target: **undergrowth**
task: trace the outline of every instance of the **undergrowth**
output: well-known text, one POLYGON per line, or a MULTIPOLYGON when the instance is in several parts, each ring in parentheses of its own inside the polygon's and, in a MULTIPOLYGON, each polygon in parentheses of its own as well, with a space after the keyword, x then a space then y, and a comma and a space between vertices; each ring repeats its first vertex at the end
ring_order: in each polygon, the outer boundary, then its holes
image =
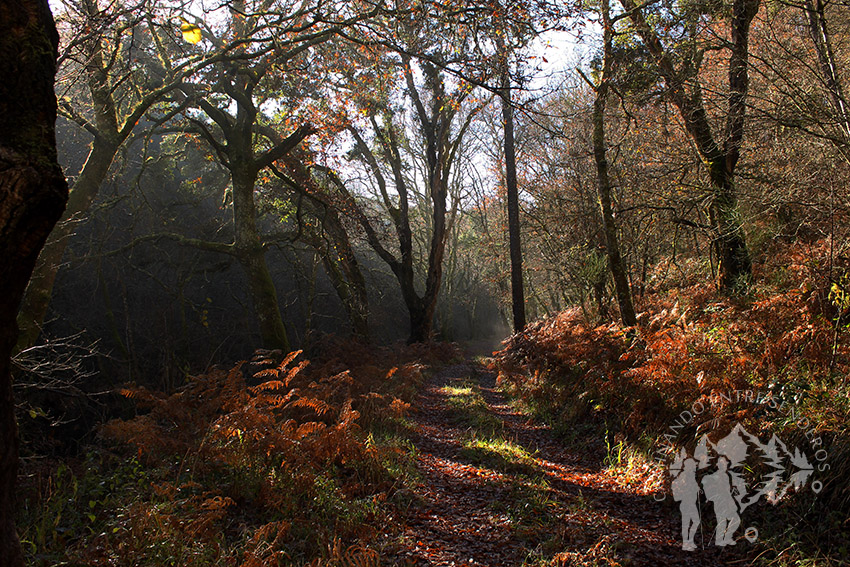
MULTIPOLYGON (((759 279, 746 296, 734 298, 717 294, 709 284, 690 281, 679 286, 655 290, 642 298, 638 327, 625 328, 618 324, 589 325, 580 310, 572 309, 533 324, 509 339, 492 361, 502 387, 523 409, 550 423, 565 440, 586 440, 589 434, 599 442, 592 449, 616 478, 647 495, 664 488, 666 464, 682 446, 691 450, 706 432, 713 443, 737 422, 764 441, 775 433, 790 447, 801 447, 817 470, 810 480, 823 483, 818 495, 808 488, 772 507, 759 507, 746 518, 758 522, 763 532, 754 551, 764 563, 787 564, 781 557, 829 557, 840 560, 850 555, 846 526, 850 505, 850 489, 845 481, 850 475, 850 327, 850 289, 846 289, 848 267, 832 264, 828 275, 824 261, 829 242, 813 245, 796 245, 785 255, 776 254, 760 267, 762 273, 783 273, 783 278, 759 279)), ((678 514, 670 503, 670 514, 678 514)))
POLYGON ((331 343, 314 347, 319 361, 312 365, 297 352, 283 357, 279 352, 259 351, 253 360, 191 377, 186 385, 170 396, 131 385, 121 392, 139 408, 135 418, 111 421, 100 428, 100 442, 73 465, 52 467, 46 462, 27 463, 21 498, 21 537, 32 565, 222 565, 248 567, 271 565, 377 565, 381 545, 391 534, 400 508, 406 505, 403 488, 415 480, 415 456, 407 437, 409 426, 406 415, 427 365, 457 356, 453 348, 444 346, 407 348, 400 352, 347 348, 331 343))

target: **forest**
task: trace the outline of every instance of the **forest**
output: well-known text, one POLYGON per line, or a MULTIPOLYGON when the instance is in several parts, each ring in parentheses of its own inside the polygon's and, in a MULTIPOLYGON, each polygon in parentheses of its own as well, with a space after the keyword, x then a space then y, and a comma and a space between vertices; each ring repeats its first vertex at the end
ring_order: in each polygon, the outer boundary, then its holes
POLYGON ((850 566, 850 98, 850 2, 834 0, 0 0, 0 567, 44 566, 325 566, 850 566))

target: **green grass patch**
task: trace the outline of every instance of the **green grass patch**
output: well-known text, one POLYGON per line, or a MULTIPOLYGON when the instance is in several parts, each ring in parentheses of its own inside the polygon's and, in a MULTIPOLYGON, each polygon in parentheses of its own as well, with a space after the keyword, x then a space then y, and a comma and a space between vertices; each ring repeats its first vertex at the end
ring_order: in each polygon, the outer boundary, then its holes
POLYGON ((533 456, 528 450, 514 442, 500 437, 483 437, 473 436, 466 440, 460 453, 461 458, 482 466, 505 473, 533 474, 538 471, 533 456))
POLYGON ((477 385, 468 381, 461 381, 456 384, 444 386, 440 391, 446 397, 452 420, 455 424, 476 430, 480 434, 494 435, 504 430, 504 425, 498 417, 492 414, 477 385))

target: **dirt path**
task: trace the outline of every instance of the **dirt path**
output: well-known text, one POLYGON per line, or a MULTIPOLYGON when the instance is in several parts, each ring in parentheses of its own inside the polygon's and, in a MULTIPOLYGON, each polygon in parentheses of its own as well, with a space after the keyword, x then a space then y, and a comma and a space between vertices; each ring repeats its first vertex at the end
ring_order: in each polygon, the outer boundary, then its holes
POLYGON ((597 450, 567 451, 547 427, 536 424, 512 408, 496 388, 494 374, 473 361, 445 368, 429 379, 416 403, 414 442, 419 453, 417 466, 423 479, 408 510, 403 545, 390 564, 450 566, 587 565, 665 566, 670 565, 722 565, 734 559, 713 546, 690 553, 681 551, 679 511, 618 485, 604 470, 597 450))

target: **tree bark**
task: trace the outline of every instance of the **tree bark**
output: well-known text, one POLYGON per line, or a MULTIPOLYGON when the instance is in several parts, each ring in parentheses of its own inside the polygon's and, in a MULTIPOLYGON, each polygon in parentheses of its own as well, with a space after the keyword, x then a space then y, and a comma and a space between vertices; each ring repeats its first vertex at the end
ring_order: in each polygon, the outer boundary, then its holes
MULTIPOLYGON (((250 297, 257 319, 262 343, 265 348, 289 351, 290 346, 286 330, 280 312, 275 286, 265 259, 265 253, 256 224, 256 209, 254 201, 254 189, 257 173, 253 167, 231 165, 234 230, 234 252, 248 279, 250 297)), ((250 145, 246 150, 250 151, 250 145)))
POLYGON ((427 302, 421 299, 407 302, 410 320, 410 334, 408 340, 408 344, 421 343, 429 341, 433 330, 433 322, 436 302, 427 302))
POLYGON ((599 83, 596 87, 596 95, 593 107, 593 149, 597 173, 597 190, 605 237, 608 262, 613 277, 621 319, 625 326, 636 326, 636 318, 626 271, 621 257, 615 219, 613 214, 612 197, 607 158, 607 148, 605 138, 605 111, 612 71, 613 61, 612 43, 613 39, 613 31, 610 19, 609 0, 602 0, 603 38, 604 44, 603 67, 599 83))
POLYGON ((709 216, 711 224, 714 228, 713 248, 718 259, 718 284, 721 290, 732 293, 750 280, 752 272, 751 260, 747 247, 737 204, 737 197, 732 173, 728 168, 728 162, 725 158, 710 162, 711 178, 714 191, 709 208, 709 216))
POLYGON ((511 265, 511 280, 513 327, 515 333, 521 332, 526 325, 521 238, 515 148, 513 111, 511 95, 510 77, 506 65, 502 77, 501 102, 504 125, 505 180, 506 186, 510 259, 511 265))
POLYGON ((0 250, 4 251, 0 256, 0 567, 17 567, 25 565, 15 526, 15 487, 18 464, 18 439, 11 376, 11 353, 17 339, 16 317, 23 294, 39 253, 49 233, 62 213, 68 196, 67 185, 56 158, 55 134, 56 102, 53 88, 58 52, 58 35, 46 0, 0 0, 0 250))

